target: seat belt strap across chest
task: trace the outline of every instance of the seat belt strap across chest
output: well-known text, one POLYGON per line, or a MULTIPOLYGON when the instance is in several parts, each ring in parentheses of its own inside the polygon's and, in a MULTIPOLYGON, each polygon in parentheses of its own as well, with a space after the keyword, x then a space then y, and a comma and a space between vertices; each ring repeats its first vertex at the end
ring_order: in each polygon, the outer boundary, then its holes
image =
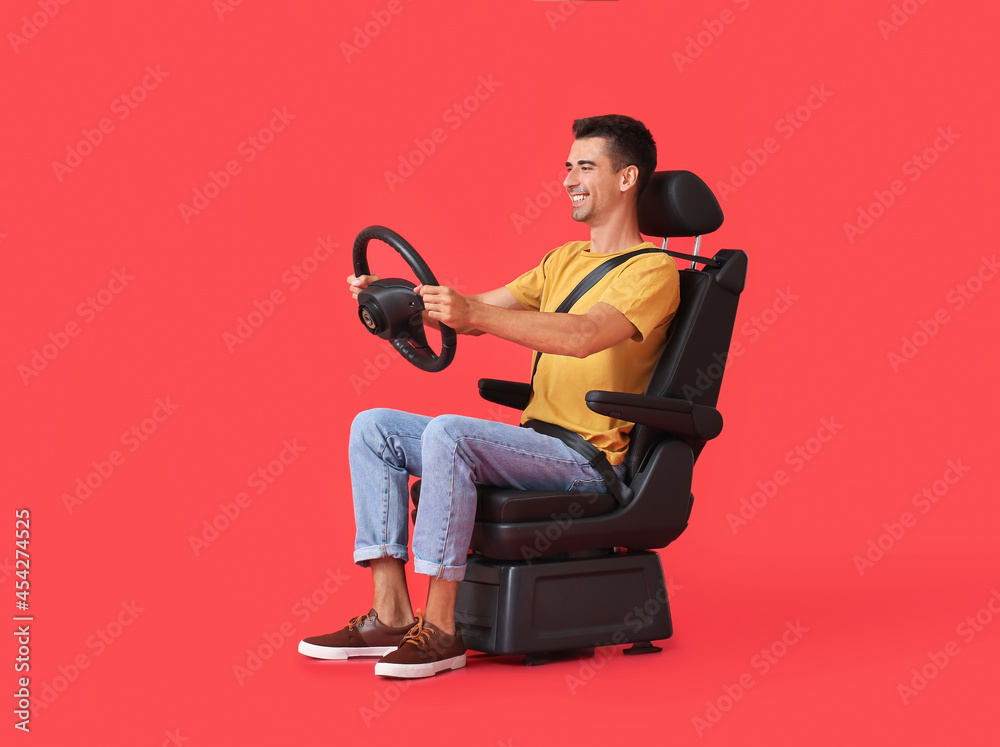
MULTIPOLYGON (((595 268, 583 278, 571 292, 556 309, 554 313, 568 313, 573 306, 609 272, 635 256, 650 253, 664 253, 662 249, 650 248, 645 248, 617 257, 607 260, 595 268)), ((531 386, 533 390, 533 381, 542 353, 536 351, 531 377, 531 386)))
MULTIPOLYGON (((577 433, 558 425, 536 420, 529 420, 522 425, 543 434, 560 440, 567 446, 588 459, 589 464, 601 475, 610 492, 622 507, 628 505, 634 495, 631 489, 621 481, 603 452, 577 433)), ((648 253, 662 253, 662 249, 646 248, 607 260, 587 274, 556 309, 554 313, 568 313, 578 300, 609 272, 635 256, 648 253)), ((531 388, 533 392, 533 382, 542 353, 536 352, 531 378, 531 388)))

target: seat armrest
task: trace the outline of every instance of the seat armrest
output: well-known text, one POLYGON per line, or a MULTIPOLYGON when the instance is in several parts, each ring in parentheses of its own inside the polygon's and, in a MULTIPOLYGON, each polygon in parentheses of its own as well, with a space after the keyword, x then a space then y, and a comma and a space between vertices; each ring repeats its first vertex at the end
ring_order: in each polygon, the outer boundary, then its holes
POLYGON ((721 433, 724 421, 717 409, 704 405, 696 405, 687 400, 598 390, 590 390, 586 396, 586 403, 592 411, 617 419, 644 425, 686 436, 707 440, 713 439, 721 433))
POLYGON ((480 395, 485 399, 494 403, 522 410, 526 408, 529 402, 531 392, 530 385, 526 383, 514 382, 492 379, 479 379, 479 385, 480 395))

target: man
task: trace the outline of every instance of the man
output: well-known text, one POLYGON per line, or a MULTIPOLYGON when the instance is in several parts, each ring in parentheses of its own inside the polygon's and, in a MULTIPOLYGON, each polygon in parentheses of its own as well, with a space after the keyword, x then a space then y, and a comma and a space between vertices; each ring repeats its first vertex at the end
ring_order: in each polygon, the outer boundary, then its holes
MULTIPOLYGON (((344 659, 353 656, 381 656, 375 674, 400 677, 422 677, 465 666, 465 648, 454 618, 456 592, 464 571, 476 512, 476 483, 527 489, 609 491, 604 479, 584 456, 557 439, 528 428, 452 415, 434 418, 380 409, 359 413, 351 428, 350 461, 357 528, 354 561, 372 569, 374 592, 372 609, 335 633, 303 639, 298 651, 317 658, 344 659), (425 611, 415 621, 405 579, 409 474, 424 478, 413 538, 414 570, 431 577, 425 611)), ((538 267, 505 286, 482 294, 464 296, 445 286, 418 286, 428 325, 446 324, 462 334, 491 334, 542 353, 533 381, 532 398, 521 419, 552 423, 578 433, 603 452, 619 479, 623 474, 630 424, 594 413, 585 406, 584 394, 592 389, 642 393, 665 341, 665 331, 680 302, 675 262, 660 252, 639 254, 609 272, 565 314, 553 311, 588 273, 608 259, 641 248, 656 248, 640 237, 636 207, 638 196, 656 167, 655 141, 642 123, 619 114, 576 120, 564 183, 575 220, 589 226, 590 242, 572 242, 547 253, 538 267)), ((347 278, 355 297, 375 276, 347 278)))

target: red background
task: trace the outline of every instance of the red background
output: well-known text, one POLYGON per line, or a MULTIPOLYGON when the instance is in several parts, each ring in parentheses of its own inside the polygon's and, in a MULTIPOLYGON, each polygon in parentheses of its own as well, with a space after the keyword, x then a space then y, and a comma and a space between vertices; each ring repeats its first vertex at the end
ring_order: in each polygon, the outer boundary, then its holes
MULTIPOLYGON (((424 2, 242 3, 221 14, 218 2, 68 3, 50 19, 37 1, 13 0, 0 15, 4 135, 0 170, 5 506, 31 509, 31 692, 60 691, 16 739, 37 744, 377 744, 548 745, 651 741, 678 744, 979 744, 995 742, 1000 623, 986 605, 997 593, 996 328, 1000 279, 976 283, 961 309, 950 294, 995 256, 995 240, 981 218, 996 201, 996 5, 886 2, 424 2), (467 669, 403 688, 372 675, 370 662, 322 663, 296 654, 297 638, 338 628, 370 605, 370 575, 351 563, 353 532, 346 445, 350 420, 369 405, 514 420, 477 397, 478 377, 527 378, 528 352, 492 338, 461 339, 455 364, 439 375, 416 371, 362 330, 345 286, 354 234, 373 222, 396 228, 422 253, 440 280, 470 293, 497 287, 534 265, 548 248, 586 235, 561 197, 523 226, 514 221, 563 169, 573 118, 613 111, 641 118, 659 141, 660 167, 693 169, 724 197, 725 223, 702 247, 745 249, 751 265, 722 399, 726 429, 698 461, 692 526, 663 556, 677 632, 658 656, 571 661, 526 669, 514 658, 471 657, 467 669), (224 338, 276 288, 286 299, 232 352, 224 338), (241 170, 187 223, 179 208, 233 159, 241 170), (286 439, 306 448, 259 496, 247 477, 277 457, 286 439), (788 478, 737 532, 726 518, 781 469, 788 478), (242 493, 252 501, 197 555, 189 541, 242 493), (133 452, 120 437, 153 413, 158 397, 178 406, 133 452), (124 459, 79 506, 63 499, 116 449, 124 459), (295 116, 251 162, 240 144, 270 123, 274 107, 295 116), (312 254, 320 236, 338 246, 295 291, 282 277, 312 254), (440 126, 445 136, 400 184, 385 178, 440 126), (779 641, 789 622, 809 629, 765 673, 755 656, 779 641), (54 169, 105 117, 112 127, 69 173, 54 169), (134 278, 97 314, 77 312, 123 269, 134 278), (913 498, 945 475, 950 459, 969 469, 931 505, 913 498), (896 181, 898 193, 861 234, 844 230, 896 181), (127 112, 119 98, 143 82, 147 66, 168 74, 127 112), (281 645, 247 677, 236 673, 269 639, 281 645), (883 556, 859 571, 855 560, 882 536, 883 556), (918 692, 900 693, 922 666, 934 676, 918 692), (843 427, 827 442, 812 441, 826 418, 843 427), (65 346, 30 369, 52 335, 65 346), (368 41, 354 27, 391 19, 368 41), (732 191, 720 188, 741 167, 751 174, 732 191), (889 359, 918 333, 905 363, 889 359), (811 445, 808 463, 785 457, 811 445), (829 94, 806 110, 813 87, 829 94), (942 672, 928 657, 948 650, 942 672), (925 171, 911 161, 929 148, 925 171), (314 611, 296 605, 316 593, 314 611)), ((377 245, 371 267, 381 274, 405 273, 390 249, 377 245)), ((15 577, 5 570, 0 588, 13 611, 15 577)), ((9 642, 4 691, 17 688, 9 642)), ((0 558, 14 559, 13 526, 0 549, 0 558)))

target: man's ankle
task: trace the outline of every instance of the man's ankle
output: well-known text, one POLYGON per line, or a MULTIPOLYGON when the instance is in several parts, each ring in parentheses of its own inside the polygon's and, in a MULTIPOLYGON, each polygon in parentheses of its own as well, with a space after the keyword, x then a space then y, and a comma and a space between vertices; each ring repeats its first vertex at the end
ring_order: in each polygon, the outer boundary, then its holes
POLYGON ((400 628, 415 623, 416 619, 411 610, 396 607, 379 609, 378 607, 374 607, 379 620, 382 624, 392 628, 400 628))
POLYGON ((431 627, 439 631, 448 635, 454 635, 456 631, 454 619, 452 618, 445 622, 439 622, 435 619, 425 618, 425 622, 431 627))

